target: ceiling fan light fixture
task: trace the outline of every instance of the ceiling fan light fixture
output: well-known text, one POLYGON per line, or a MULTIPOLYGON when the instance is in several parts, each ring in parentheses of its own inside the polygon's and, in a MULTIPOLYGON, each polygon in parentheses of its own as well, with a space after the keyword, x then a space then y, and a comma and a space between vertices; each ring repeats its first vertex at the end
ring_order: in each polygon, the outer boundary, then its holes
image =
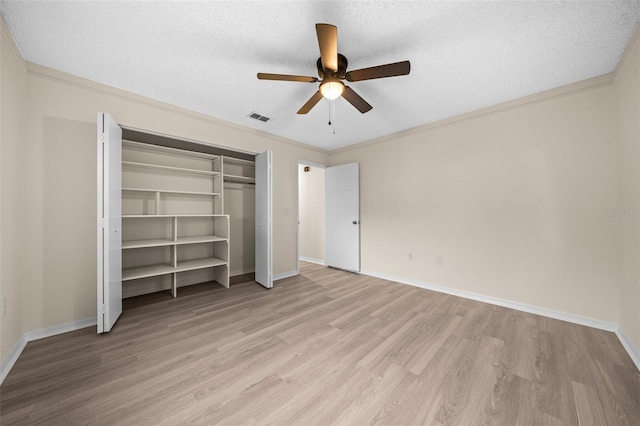
POLYGON ((328 99, 333 100, 341 96, 345 90, 345 86, 340 80, 336 79, 325 79, 320 86, 320 91, 323 96, 328 99))
POLYGON ((320 23, 315 26, 321 55, 316 62, 316 66, 319 79, 315 77, 282 74, 258 73, 257 78, 261 80, 273 80, 315 83, 320 82, 318 89, 306 103, 298 110, 296 114, 307 114, 323 97, 332 100, 342 97, 362 114, 371 110, 372 106, 368 103, 350 87, 345 85, 341 80, 353 82, 406 75, 410 74, 410 61, 404 61, 348 71, 348 59, 337 51, 337 27, 333 25, 320 23))

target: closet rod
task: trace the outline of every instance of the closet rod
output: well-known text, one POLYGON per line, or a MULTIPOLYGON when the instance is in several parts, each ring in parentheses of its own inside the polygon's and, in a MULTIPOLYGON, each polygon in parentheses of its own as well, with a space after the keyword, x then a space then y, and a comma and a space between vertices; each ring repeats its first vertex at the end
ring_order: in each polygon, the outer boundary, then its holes
POLYGON ((227 183, 241 185, 251 185, 255 186, 255 183, 251 182, 239 182, 231 180, 224 180, 224 183, 227 183))

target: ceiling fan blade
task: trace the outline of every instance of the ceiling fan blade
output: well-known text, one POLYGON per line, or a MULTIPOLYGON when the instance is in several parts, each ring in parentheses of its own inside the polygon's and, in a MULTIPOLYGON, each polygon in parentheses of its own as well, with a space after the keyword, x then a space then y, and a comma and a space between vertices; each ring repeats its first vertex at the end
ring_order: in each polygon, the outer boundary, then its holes
POLYGON ((286 81, 301 82, 305 82, 314 83, 320 81, 315 77, 311 77, 292 75, 277 74, 263 73, 258 73, 256 78, 263 80, 275 80, 286 81))
POLYGON ((350 87, 346 86, 342 96, 344 98, 363 114, 367 112, 372 109, 372 106, 368 103, 354 91, 350 87))
POLYGON ((320 100, 323 97, 320 91, 318 90, 300 109, 297 113, 298 114, 307 114, 320 100))
POLYGON ((374 79, 406 75, 410 73, 410 61, 403 61, 401 62, 393 63, 350 71, 346 73, 346 80, 352 82, 374 79))
POLYGON ((337 27, 329 24, 316 24, 316 29, 322 64, 324 69, 336 72, 338 71, 338 62, 337 39, 337 27))

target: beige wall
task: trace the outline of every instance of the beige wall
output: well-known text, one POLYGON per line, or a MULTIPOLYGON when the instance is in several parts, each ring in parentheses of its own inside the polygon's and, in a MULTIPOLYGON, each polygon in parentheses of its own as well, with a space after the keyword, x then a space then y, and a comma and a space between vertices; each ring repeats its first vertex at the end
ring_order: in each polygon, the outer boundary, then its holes
POLYGON ((634 342, 637 348, 640 348, 640 219, 639 215, 640 209, 640 36, 638 32, 627 48, 625 59, 619 67, 614 87, 616 96, 619 182, 619 202, 614 220, 619 227, 620 281, 620 325, 625 332, 634 342))
POLYGON ((23 332, 95 316, 96 247, 95 224, 96 186, 96 110, 109 112, 120 124, 246 151, 262 152, 270 148, 274 153, 274 274, 287 273, 296 269, 296 242, 297 158, 304 157, 319 162, 327 162, 326 153, 296 143, 223 122, 219 120, 63 74, 52 70, 29 64, 28 81, 27 160, 22 166, 26 176, 22 189, 31 195, 25 200, 24 217, 29 226, 23 236, 29 266, 20 284, 30 296, 25 304, 23 332))
POLYGON ((303 172, 307 164, 300 164, 298 167, 299 203, 299 256, 310 260, 314 260, 324 264, 325 258, 325 169, 311 164, 309 172, 303 172))
POLYGON ((26 76, 26 66, 13 42, 3 19, 0 17, 0 177, 0 302, 6 297, 7 305, 6 315, 0 317, 0 359, 4 359, 11 347, 17 342, 24 331, 21 314, 23 305, 23 298, 24 246, 22 242, 22 232, 25 227, 24 217, 25 201, 28 195, 18 183, 24 179, 23 165, 27 160, 25 148, 25 121, 27 109, 26 96, 27 85, 26 76))
POLYGON ((361 181, 361 213, 362 269, 612 322, 619 320, 619 293, 617 283, 616 224, 604 216, 605 210, 617 207, 617 158, 615 150, 615 105, 611 84, 606 84, 563 94, 567 89, 557 91, 549 98, 480 114, 396 135, 392 138, 337 152, 331 156, 331 165, 359 160, 361 181), (442 256, 442 266, 436 263, 437 256, 442 256))

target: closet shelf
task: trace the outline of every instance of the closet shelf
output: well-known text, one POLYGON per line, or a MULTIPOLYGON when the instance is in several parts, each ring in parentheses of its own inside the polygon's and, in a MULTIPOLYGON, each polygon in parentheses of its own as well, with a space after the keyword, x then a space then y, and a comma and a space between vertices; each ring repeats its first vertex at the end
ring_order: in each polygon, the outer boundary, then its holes
POLYGON ((224 174, 224 181, 226 182, 241 183, 251 183, 255 184, 255 178, 253 177, 242 176, 238 175, 224 174))
POLYGON ((218 155, 204 153, 168 147, 141 142, 130 141, 128 140, 123 140, 122 143, 123 147, 131 148, 145 152, 153 152, 168 153, 174 156, 195 158, 204 159, 217 160, 221 157, 218 155))
POLYGON ((202 217, 218 217, 229 216, 224 214, 146 214, 138 215, 132 214, 134 215, 122 215, 122 218, 171 218, 175 217, 179 218, 202 217))
POLYGON ((250 160, 247 160, 231 157, 224 156, 224 163, 228 164, 232 164, 250 167, 255 167, 255 162, 250 160))
POLYGON ((202 170, 187 168, 168 166, 153 164, 136 162, 128 161, 122 161, 122 165, 129 168, 134 168, 162 170, 172 172, 191 174, 210 176, 218 176, 221 174, 219 172, 206 170, 202 170))
POLYGON ((175 241, 168 239, 150 239, 140 240, 122 241, 122 248, 125 249, 167 246, 177 245, 194 244, 216 242, 227 241, 227 238, 213 235, 208 236, 180 237, 175 241))
POLYGON ((191 195, 208 196, 219 197, 221 193, 197 192, 189 191, 167 190, 152 189, 142 188, 122 188, 122 192, 140 192, 159 193, 174 194, 191 195))
POLYGON ((224 260, 213 257, 211 258, 201 259, 179 262, 177 268, 166 264, 154 265, 142 267, 123 269, 122 274, 122 280, 125 281, 180 272, 188 271, 226 265, 229 263, 224 260))

